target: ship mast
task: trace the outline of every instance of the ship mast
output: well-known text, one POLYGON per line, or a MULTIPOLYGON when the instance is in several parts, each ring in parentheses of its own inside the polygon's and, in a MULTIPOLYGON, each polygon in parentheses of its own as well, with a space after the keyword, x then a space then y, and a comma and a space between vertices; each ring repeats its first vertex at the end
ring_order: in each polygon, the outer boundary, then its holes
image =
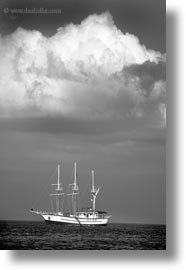
POLYGON ((57 182, 56 184, 52 184, 52 186, 58 186, 55 189, 55 193, 49 195, 51 196, 55 196, 56 198, 56 213, 59 214, 60 210, 59 212, 59 207, 60 201, 59 196, 64 195, 64 193, 62 193, 62 183, 60 181, 60 166, 58 163, 57 172, 57 182))
POLYGON ((75 216, 76 213, 76 207, 77 199, 76 194, 77 196, 79 194, 78 190, 79 192, 79 187, 77 185, 77 166, 75 161, 74 166, 74 182, 71 184, 70 184, 72 187, 72 192, 71 194, 67 194, 67 195, 71 195, 72 197, 72 211, 75 216))
POLYGON ((94 185, 94 179, 95 181, 94 175, 95 177, 94 172, 94 170, 92 170, 92 187, 91 191, 92 199, 91 199, 93 206, 93 211, 94 213, 96 209, 95 204, 96 198, 98 193, 100 189, 101 188, 96 189, 94 185))

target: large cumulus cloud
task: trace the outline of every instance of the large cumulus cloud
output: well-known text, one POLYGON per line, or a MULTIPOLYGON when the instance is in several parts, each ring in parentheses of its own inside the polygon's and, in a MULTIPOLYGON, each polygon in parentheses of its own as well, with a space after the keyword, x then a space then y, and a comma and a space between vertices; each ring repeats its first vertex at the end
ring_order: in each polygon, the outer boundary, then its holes
POLYGON ((69 117, 73 119, 83 119, 88 120, 133 117, 142 117, 153 116, 159 122, 165 123, 165 56, 158 52, 148 49, 142 45, 137 37, 128 33, 122 33, 114 24, 112 17, 108 12, 98 15, 91 15, 78 25, 71 24, 59 28, 54 36, 47 38, 38 31, 27 30, 19 28, 13 33, 0 39, 0 55, 1 59, 0 76, 0 110, 1 116, 44 116, 48 115, 69 117))

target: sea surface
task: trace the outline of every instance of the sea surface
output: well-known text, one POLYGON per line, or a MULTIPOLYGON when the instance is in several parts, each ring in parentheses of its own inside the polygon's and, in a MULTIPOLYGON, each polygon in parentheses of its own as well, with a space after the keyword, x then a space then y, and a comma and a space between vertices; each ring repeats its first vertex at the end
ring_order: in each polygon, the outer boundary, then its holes
POLYGON ((131 224, 119 224, 111 223, 103 227, 84 227, 55 224, 48 224, 44 222, 16 221, 0 221, 0 249, 9 250, 162 250, 166 249, 166 225, 153 225, 131 224))

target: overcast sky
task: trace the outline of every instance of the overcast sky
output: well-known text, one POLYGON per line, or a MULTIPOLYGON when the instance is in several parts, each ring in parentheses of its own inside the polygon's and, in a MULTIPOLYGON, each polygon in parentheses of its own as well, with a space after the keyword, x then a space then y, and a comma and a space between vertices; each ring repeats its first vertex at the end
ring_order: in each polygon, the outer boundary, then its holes
MULTIPOLYGON (((83 193, 89 192, 91 169, 95 170, 96 185, 101 187, 97 200, 97 208, 110 212, 113 222, 165 223, 166 180, 165 169, 166 123, 165 45, 165 0, 131 0, 73 1, 69 0, 55 1, 1 1, 0 54, 1 59, 0 76, 0 219, 40 219, 40 217, 30 214, 29 210, 40 196, 41 191, 47 184, 58 163, 60 164, 64 189, 71 183, 73 163, 77 160, 78 172, 78 183, 83 193), (12 14, 13 8, 42 8, 49 10, 54 9, 60 10, 59 14, 12 14)), ((86 195, 81 200, 82 206, 90 206, 90 196, 86 195)), ((51 206, 47 197, 39 201, 42 208, 51 206)))

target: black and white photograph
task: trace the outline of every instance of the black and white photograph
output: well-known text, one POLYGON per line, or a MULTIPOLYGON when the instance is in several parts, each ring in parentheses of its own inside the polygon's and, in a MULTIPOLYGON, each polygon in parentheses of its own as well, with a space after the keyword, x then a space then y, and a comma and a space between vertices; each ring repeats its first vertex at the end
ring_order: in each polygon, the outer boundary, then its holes
POLYGON ((0 189, 0 250, 166 250, 166 30, 166 0, 34 0, 30 1, 16 0, 2 0, 0 4, 0 189))

